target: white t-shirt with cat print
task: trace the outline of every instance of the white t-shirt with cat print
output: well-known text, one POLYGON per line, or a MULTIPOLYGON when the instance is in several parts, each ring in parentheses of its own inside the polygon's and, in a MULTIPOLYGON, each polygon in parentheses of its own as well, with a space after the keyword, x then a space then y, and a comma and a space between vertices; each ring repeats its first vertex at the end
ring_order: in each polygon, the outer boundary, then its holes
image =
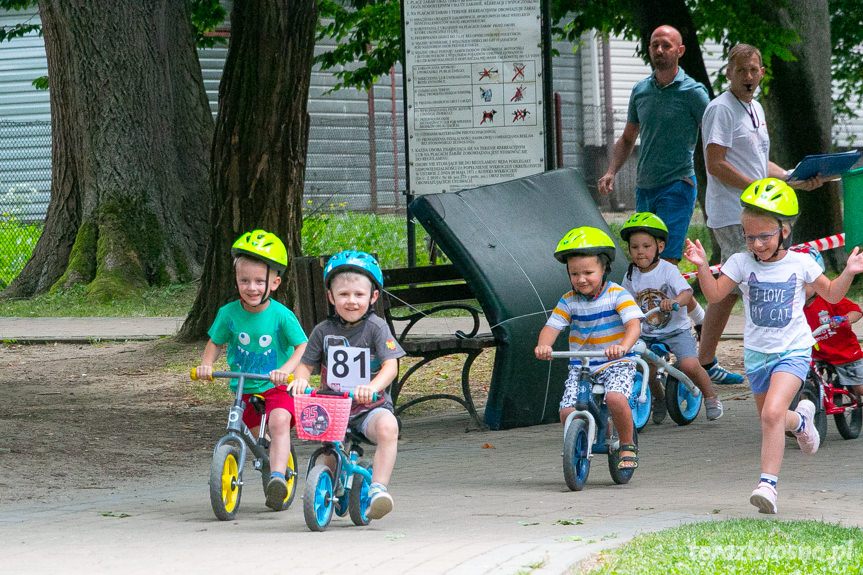
POLYGON ((807 254, 788 251, 782 259, 774 262, 757 261, 751 252, 743 252, 732 255, 721 268, 721 272, 740 286, 745 311, 744 348, 764 353, 778 353, 795 349, 807 349, 816 344, 803 312, 805 299, 804 284, 811 283, 823 273, 818 264, 807 254))

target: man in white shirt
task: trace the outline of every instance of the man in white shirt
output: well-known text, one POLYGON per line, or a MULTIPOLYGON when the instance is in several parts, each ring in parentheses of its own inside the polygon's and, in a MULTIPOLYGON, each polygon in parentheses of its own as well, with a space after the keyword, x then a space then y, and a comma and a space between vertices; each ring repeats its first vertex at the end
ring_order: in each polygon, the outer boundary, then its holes
MULTIPOLYGON (((730 49, 726 74, 731 87, 707 105, 702 122, 702 132, 707 175, 707 186, 705 207, 708 227, 712 229, 720 250, 722 264, 734 253, 747 251, 740 219, 742 208, 740 201, 741 192, 756 180, 769 177, 785 180, 791 173, 769 160, 770 142, 763 107, 753 98, 765 71, 759 49, 746 44, 739 44, 730 49)), ((722 301, 708 306, 702 328, 698 359, 716 384, 742 384, 743 376, 729 372, 716 363, 715 354, 718 343, 739 293, 735 291, 722 301)), ((808 180, 788 182, 792 187, 803 190, 811 190, 821 186, 825 180, 817 176, 808 180)))

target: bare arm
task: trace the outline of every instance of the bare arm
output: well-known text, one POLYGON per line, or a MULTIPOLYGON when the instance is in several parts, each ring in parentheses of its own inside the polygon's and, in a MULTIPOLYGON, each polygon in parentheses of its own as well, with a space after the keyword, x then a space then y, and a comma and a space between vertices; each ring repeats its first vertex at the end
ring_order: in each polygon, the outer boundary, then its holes
POLYGON ((538 342, 535 350, 535 354, 538 359, 547 360, 551 359, 552 346, 561 332, 553 327, 546 325, 542 329, 539 335, 538 342))
POLYGON ((728 148, 717 144, 712 143, 707 145, 705 162, 708 173, 718 179, 724 184, 742 190, 746 189, 754 180, 736 169, 731 163, 726 160, 726 156, 728 148))
POLYGON ((196 369, 196 374, 199 379, 210 380, 213 369, 213 364, 218 358, 225 346, 223 345, 216 344, 210 339, 207 343, 201 360, 201 364, 196 369))
POLYGON ((287 361, 278 369, 270 372, 270 378, 272 382, 278 385, 282 385, 287 383, 288 376, 292 373, 299 363, 307 344, 305 342, 295 347, 293 352, 287 361))
POLYGON ((841 274, 831 281, 822 273, 812 284, 817 293, 829 302, 834 304, 839 302, 846 294, 856 274, 863 272, 863 255, 858 247, 854 247, 841 274))
POLYGON ((697 267, 697 276, 702 292, 709 303, 716 303, 722 300, 729 295, 735 286, 735 282, 725 275, 720 275, 718 278, 713 276, 710 270, 705 250, 698 239, 693 243, 688 237, 685 242, 684 256, 697 267))
POLYGON ((615 174, 619 171, 631 154, 638 137, 639 131, 639 124, 635 123, 627 123, 621 136, 614 145, 613 152, 609 167, 607 171, 598 181, 598 189, 601 195, 608 195, 613 189, 614 180, 615 174))

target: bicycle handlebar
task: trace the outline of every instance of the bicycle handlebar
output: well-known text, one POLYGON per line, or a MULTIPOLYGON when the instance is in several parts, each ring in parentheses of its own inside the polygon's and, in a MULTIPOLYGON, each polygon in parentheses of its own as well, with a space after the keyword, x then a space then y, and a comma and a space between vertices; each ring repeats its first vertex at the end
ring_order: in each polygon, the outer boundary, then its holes
MULTIPOLYGON (((341 392, 330 390, 321 390, 309 387, 307 387, 303 392, 304 394, 311 395, 331 396, 338 397, 348 397, 353 398, 355 394, 351 391, 341 392)), ((377 401, 379 394, 375 391, 372 396, 372 401, 377 401)))
MULTIPOLYGON (((231 379, 236 378, 264 380, 270 381, 270 374, 262 374, 245 372, 219 371, 215 371, 211 373, 209 380, 220 378, 224 378, 231 379)), ((197 373, 197 366, 190 369, 190 378, 195 381, 199 380, 197 373)), ((293 373, 288 375, 288 382, 293 381, 294 377, 293 373)))
MULTIPOLYGON (((644 315, 645 319, 653 315, 662 311, 658 305, 645 312, 644 315)), ((675 301, 672 305, 672 311, 679 311, 680 307, 679 303, 675 301)))

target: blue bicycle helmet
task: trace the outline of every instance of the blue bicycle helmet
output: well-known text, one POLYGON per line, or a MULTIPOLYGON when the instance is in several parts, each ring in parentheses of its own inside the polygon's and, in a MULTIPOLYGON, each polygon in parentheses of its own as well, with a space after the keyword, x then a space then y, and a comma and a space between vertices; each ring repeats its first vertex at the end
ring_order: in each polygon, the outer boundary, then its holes
POLYGON ((378 290, 383 289, 383 275, 380 267, 376 259, 366 252, 351 250, 346 250, 333 255, 328 261, 324 269, 324 283, 329 290, 330 281, 338 272, 351 271, 355 271, 363 274, 367 276, 378 290))

